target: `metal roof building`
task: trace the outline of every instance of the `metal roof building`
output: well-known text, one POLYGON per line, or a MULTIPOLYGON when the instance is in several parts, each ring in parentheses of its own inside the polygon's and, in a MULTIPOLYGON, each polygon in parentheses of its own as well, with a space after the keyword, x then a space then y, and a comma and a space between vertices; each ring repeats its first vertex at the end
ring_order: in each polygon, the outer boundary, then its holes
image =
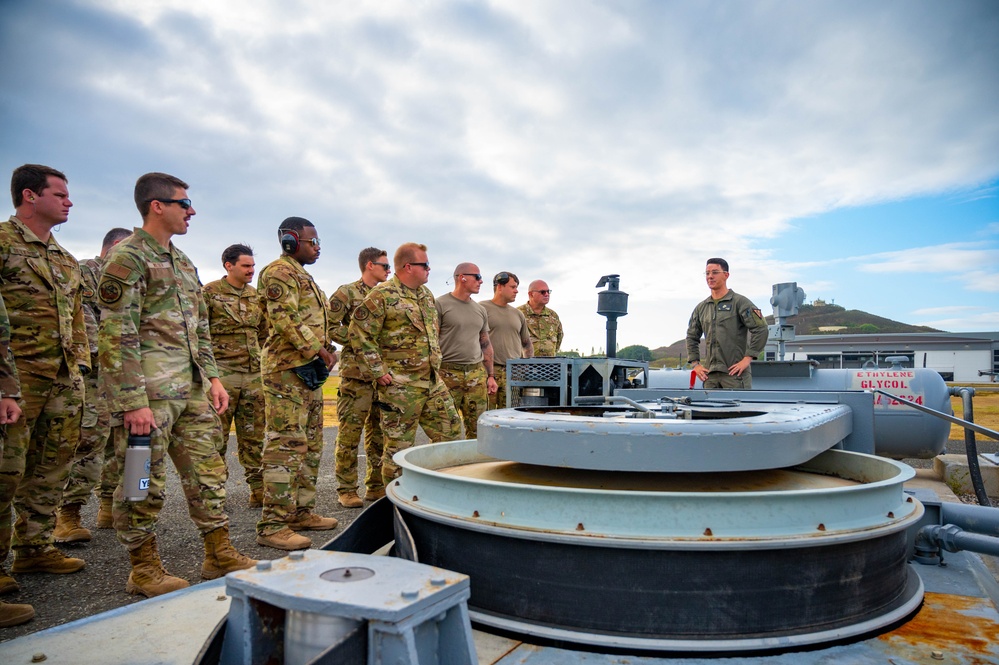
MULTIPOLYGON (((996 383, 999 379, 999 332, 941 333, 893 333, 801 335, 786 343, 784 360, 815 360, 823 368, 862 368, 866 362, 874 362, 883 367, 887 365, 886 358, 893 356, 906 356, 903 367, 934 369, 946 380, 962 383, 996 383)), ((766 360, 776 359, 777 347, 774 341, 767 344, 766 360)))

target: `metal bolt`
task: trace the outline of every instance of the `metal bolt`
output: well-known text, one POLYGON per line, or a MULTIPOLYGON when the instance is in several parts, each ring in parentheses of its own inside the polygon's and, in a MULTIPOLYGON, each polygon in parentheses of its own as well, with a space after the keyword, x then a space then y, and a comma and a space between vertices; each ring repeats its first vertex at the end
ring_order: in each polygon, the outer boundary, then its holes
POLYGON ((817 530, 821 531, 825 531, 826 529, 826 525, 825 527, 824 523, 820 523, 817 528, 817 530))
POLYGON ((412 500, 413 501, 415 502, 419 500, 417 495, 413 495, 412 500))
POLYGON ((42 653, 34 653, 30 661, 35 663, 45 661, 47 658, 46 654, 42 653))
POLYGON ((709 536, 707 537, 713 536, 713 532, 712 532, 711 528, 706 528, 703 533, 704 536, 709 536))
POLYGON ((473 510, 473 517, 476 518, 480 517, 479 511, 475 510, 474 512, 473 510))
POLYGON ((584 527, 583 522, 582 524, 581 522, 577 524, 576 529, 577 531, 581 531, 585 530, 584 527))
POLYGON ((293 551, 289 553, 288 558, 295 561, 302 561, 305 557, 305 551, 293 551))
POLYGON ((272 566, 272 562, 269 560, 261 560, 257 562, 256 569, 259 571, 266 571, 270 570, 272 566))
POLYGON ((891 511, 890 510, 887 514, 887 517, 891 519, 892 519, 895 517, 893 512, 891 511))
POLYGON ((442 586, 446 584, 446 578, 442 577, 436 577, 431 579, 431 584, 435 586, 442 586))
POLYGON ((401 592, 401 596, 405 599, 410 600, 415 599, 419 597, 419 590, 405 590, 401 592))
POLYGON ((930 657, 936 660, 943 660, 944 654, 943 656, 943 652, 938 650, 933 650, 930 657))

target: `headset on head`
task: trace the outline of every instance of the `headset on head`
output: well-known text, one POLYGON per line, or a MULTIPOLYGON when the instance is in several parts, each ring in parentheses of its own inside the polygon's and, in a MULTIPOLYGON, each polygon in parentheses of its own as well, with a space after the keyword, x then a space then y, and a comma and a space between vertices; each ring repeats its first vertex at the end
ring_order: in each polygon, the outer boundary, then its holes
POLYGON ((299 248, 300 242, 300 238, 298 233, 291 229, 280 229, 281 235, 280 240, 283 251, 288 254, 295 254, 299 248))

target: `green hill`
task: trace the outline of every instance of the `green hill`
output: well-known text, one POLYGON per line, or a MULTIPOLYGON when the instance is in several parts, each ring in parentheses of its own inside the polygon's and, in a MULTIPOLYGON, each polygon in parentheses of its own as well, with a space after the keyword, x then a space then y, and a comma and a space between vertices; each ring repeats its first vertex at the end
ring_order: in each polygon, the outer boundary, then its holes
MULTIPOLYGON (((848 310, 838 305, 824 304, 802 305, 799 309, 799 314, 788 318, 787 322, 795 326, 795 335, 833 334, 892 333, 911 333, 942 332, 936 329, 924 326, 914 326, 882 317, 859 310, 848 310), (832 328, 832 330, 820 330, 820 328, 832 328)), ((652 349, 653 359, 686 359, 685 340, 682 339, 667 346, 652 349)), ((767 324, 773 324, 773 316, 766 316, 767 324)))

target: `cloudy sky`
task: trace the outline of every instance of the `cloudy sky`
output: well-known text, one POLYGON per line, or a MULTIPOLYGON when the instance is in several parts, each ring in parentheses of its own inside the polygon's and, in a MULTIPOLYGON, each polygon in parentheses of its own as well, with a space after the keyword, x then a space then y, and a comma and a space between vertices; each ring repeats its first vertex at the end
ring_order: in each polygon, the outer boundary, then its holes
POLYGON ((402 1, 0 0, 0 172, 27 162, 47 163, 67 173, 75 208, 57 238, 79 258, 95 255, 107 228, 140 224, 131 197, 135 179, 145 171, 168 171, 188 181, 197 212, 188 235, 175 239, 208 281, 222 276, 219 254, 234 241, 253 245, 261 266, 277 256, 277 223, 293 214, 313 220, 323 241, 322 256, 311 270, 327 293, 357 276, 356 252, 370 244, 390 250, 411 239, 429 245, 434 294, 450 291, 449 274, 458 261, 474 260, 487 275, 508 269, 527 281, 544 277, 567 330, 565 347, 589 352, 604 345, 604 320, 595 314, 598 277, 619 272, 631 311, 619 324, 618 343, 656 347, 682 338, 693 305, 708 294, 702 275, 705 258, 722 255, 731 263, 730 285, 768 311, 772 283, 796 280, 809 296, 911 323, 958 331, 999 330, 999 3, 993 1, 799 2, 544 1, 470 2, 402 1))

